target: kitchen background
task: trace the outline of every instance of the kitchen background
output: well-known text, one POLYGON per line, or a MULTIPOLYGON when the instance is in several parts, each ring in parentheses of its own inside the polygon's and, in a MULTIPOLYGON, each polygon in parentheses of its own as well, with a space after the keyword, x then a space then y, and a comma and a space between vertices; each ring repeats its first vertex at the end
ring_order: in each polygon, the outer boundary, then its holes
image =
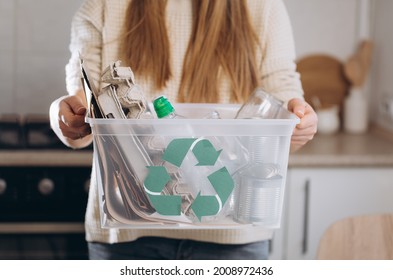
MULTIPOLYGON (((64 68, 69 56, 68 49, 71 19, 82 0, 0 0, 0 115, 9 114, 47 114, 51 102, 58 97, 65 94, 65 72, 64 68)), ((370 112, 364 112, 372 124, 380 126, 389 132, 393 132, 393 46, 393 34, 391 30, 393 23, 393 1, 389 0, 284 0, 292 21, 298 59, 313 55, 328 55, 344 64, 355 52, 361 40, 370 39, 373 43, 372 63, 363 90, 368 103, 367 107, 370 112)), ((35 258, 34 252, 40 251, 35 247, 49 246, 50 253, 40 258, 70 258, 65 250, 73 250, 77 252, 75 258, 85 258, 84 250, 74 244, 80 244, 83 236, 83 227, 71 224, 69 228, 63 224, 64 231, 54 233, 44 227, 30 234, 28 228, 19 223, 18 225, 22 230, 18 232, 8 227, 3 227, 2 237, 10 245, 6 248, 0 247, 0 258, 35 258), (28 244, 36 242, 36 246, 29 247, 29 254, 20 252, 20 244, 28 244), (33 239, 46 235, 53 239, 47 245, 43 245, 47 240, 33 239), (54 246, 63 250, 54 255, 52 250, 54 246), (14 239, 22 235, 24 239, 18 243, 14 239), (70 248, 73 243, 77 248, 70 248)), ((315 252, 303 255, 291 254, 291 242, 285 225, 274 240, 272 254, 273 258, 315 258, 315 252)), ((38 173, 52 172, 51 167, 63 167, 58 159, 50 156, 49 164, 39 163, 40 167, 34 166, 27 161, 23 167, 38 173)), ((306 149, 305 158, 301 154, 291 163, 294 177, 307 171, 307 161, 311 158, 306 149), (297 160, 301 161, 300 165, 296 165, 297 160)), ((383 165, 383 170, 375 170, 375 166, 367 163, 358 170, 346 162, 344 168, 350 168, 353 176, 363 172, 365 168, 373 173, 382 171, 384 176, 393 173, 390 169, 393 165, 383 165)), ((11 160, 6 150, 0 154, 1 160, 0 173, 7 177, 17 164, 6 165, 11 160)), ((343 166, 339 164, 333 166, 321 165, 321 169, 313 169, 316 177, 321 172, 335 172, 330 174, 338 174, 343 166)), ((84 159, 85 163, 67 164, 68 172, 79 166, 83 167, 82 176, 84 181, 88 175, 89 159, 84 159)), ((12 219, 3 218, 9 214, 2 211, 0 215, 1 219, 8 226, 12 219)), ((75 220, 80 221, 81 217, 71 218, 64 217, 64 221, 75 220)), ((363 136, 359 135, 349 139, 352 143, 363 136)), ((290 184, 293 177, 289 171, 288 179, 290 184)), ((316 247, 317 237, 311 241, 316 247)), ((45 220, 42 216, 37 215, 38 219, 45 220)), ((52 216, 48 221, 55 222, 52 216)), ((290 218, 286 225, 291 226, 290 218)), ((35 160, 29 157, 31 163, 35 160)), ((62 184, 68 184, 64 179, 62 184)), ((326 228, 325 224, 320 230, 326 228)))
MULTIPOLYGON (((64 78, 64 67, 69 56, 68 48, 71 18, 82 1, 78 0, 63 1, 59 0, 0 0, 0 90, 2 98, 0 105, 0 113, 46 113, 52 100, 65 93, 64 78)), ((393 130, 390 119, 385 114, 387 108, 393 107, 381 103, 393 100, 393 80, 389 77, 393 69, 393 52, 390 51, 393 45, 393 36, 389 29, 392 24, 392 19, 389 12, 393 7, 391 0, 285 0, 293 25, 298 59, 310 54, 319 53, 331 55, 344 62, 354 53, 360 40, 366 38, 373 39, 375 46, 370 80, 366 92, 370 102, 370 108, 373 121, 377 122, 393 130)))

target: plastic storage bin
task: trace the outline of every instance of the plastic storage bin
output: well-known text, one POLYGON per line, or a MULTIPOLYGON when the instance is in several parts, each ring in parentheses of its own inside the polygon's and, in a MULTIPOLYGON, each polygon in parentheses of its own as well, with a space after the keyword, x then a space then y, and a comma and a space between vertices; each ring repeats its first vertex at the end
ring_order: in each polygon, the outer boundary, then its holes
POLYGON ((109 228, 228 228, 247 226, 261 226, 269 228, 276 228, 280 226, 283 203, 291 135, 294 127, 298 121, 296 117, 283 108, 279 114, 278 119, 233 119, 240 106, 217 104, 175 104, 176 111, 188 119, 102 119, 86 118, 93 131, 94 157, 99 192, 102 227, 109 228), (205 119, 214 110, 219 112, 221 119, 205 119))

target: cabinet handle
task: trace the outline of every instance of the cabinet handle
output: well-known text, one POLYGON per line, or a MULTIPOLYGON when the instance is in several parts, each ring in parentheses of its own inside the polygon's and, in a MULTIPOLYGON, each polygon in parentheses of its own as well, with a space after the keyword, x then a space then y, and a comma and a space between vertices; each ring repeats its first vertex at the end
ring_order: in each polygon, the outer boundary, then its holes
POLYGON ((273 242, 271 238, 268 243, 269 244, 269 248, 268 250, 269 256, 273 251, 273 242))
POLYGON ((5 193, 7 190, 7 181, 5 179, 1 178, 0 179, 0 195, 5 194, 5 193))
POLYGON ((304 255, 307 253, 308 249, 308 235, 309 215, 309 201, 310 185, 310 181, 308 178, 305 183, 305 187, 304 204, 304 214, 303 231, 302 250, 302 254, 304 255))
POLYGON ((55 188, 55 184, 54 181, 48 178, 44 178, 40 180, 37 187, 40 194, 47 196, 48 195, 52 194, 55 188))

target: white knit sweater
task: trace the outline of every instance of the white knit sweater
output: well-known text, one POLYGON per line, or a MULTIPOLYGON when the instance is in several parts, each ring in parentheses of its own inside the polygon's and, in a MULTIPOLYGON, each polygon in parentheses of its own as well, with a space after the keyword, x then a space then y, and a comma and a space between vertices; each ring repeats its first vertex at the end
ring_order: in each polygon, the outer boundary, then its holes
MULTIPOLYGON (((81 89, 80 76, 79 53, 82 53, 89 66, 93 78, 98 81, 101 73, 109 64, 119 59, 119 43, 117 39, 121 33, 126 10, 129 0, 86 0, 74 17, 72 24, 70 49, 71 57, 66 67, 66 79, 68 92, 72 94, 81 89)), ((301 98, 303 94, 299 77, 294 61, 295 57, 292 30, 286 10, 281 0, 247 0, 252 23, 260 39, 262 46, 257 52, 261 76, 261 84, 266 91, 275 95, 286 102, 290 99, 296 97, 301 98)), ((86 240, 111 243, 131 241, 143 236, 157 236, 182 239, 189 239, 212 242, 238 244, 268 239, 272 237, 272 231, 254 227, 250 227, 239 229, 202 229, 194 230, 176 229, 172 230, 162 229, 101 229, 95 167, 93 163, 92 178, 85 220, 86 240)), ((175 100, 179 87, 184 55, 186 51, 191 31, 192 20, 191 9, 191 0, 168 0, 166 11, 166 21, 171 47, 171 66, 173 77, 167 84, 166 88, 159 93, 154 91, 151 82, 137 78, 139 73, 135 73, 137 81, 144 91, 148 100, 164 92, 170 100, 175 100)), ((220 85, 220 102, 229 103, 230 90, 228 81, 224 76, 220 85)))

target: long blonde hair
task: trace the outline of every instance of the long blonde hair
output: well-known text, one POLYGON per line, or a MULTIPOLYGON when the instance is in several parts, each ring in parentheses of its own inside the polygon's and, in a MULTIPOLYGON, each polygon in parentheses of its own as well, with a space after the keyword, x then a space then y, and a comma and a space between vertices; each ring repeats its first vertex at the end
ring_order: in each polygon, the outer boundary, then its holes
MULTIPOLYGON (((217 102, 219 96, 218 89, 220 68, 229 77, 232 91, 231 102, 243 102, 258 84, 258 70, 256 58, 256 48, 259 42, 250 22, 246 5, 243 0, 193 0, 193 22, 192 33, 184 61, 182 78, 177 102, 217 102)), ((125 28, 126 32, 121 44, 122 59, 129 64, 138 75, 152 78, 157 91, 163 88, 172 75, 170 67, 170 46, 165 23, 165 11, 166 1, 148 0, 131 0, 126 13, 125 28)))

